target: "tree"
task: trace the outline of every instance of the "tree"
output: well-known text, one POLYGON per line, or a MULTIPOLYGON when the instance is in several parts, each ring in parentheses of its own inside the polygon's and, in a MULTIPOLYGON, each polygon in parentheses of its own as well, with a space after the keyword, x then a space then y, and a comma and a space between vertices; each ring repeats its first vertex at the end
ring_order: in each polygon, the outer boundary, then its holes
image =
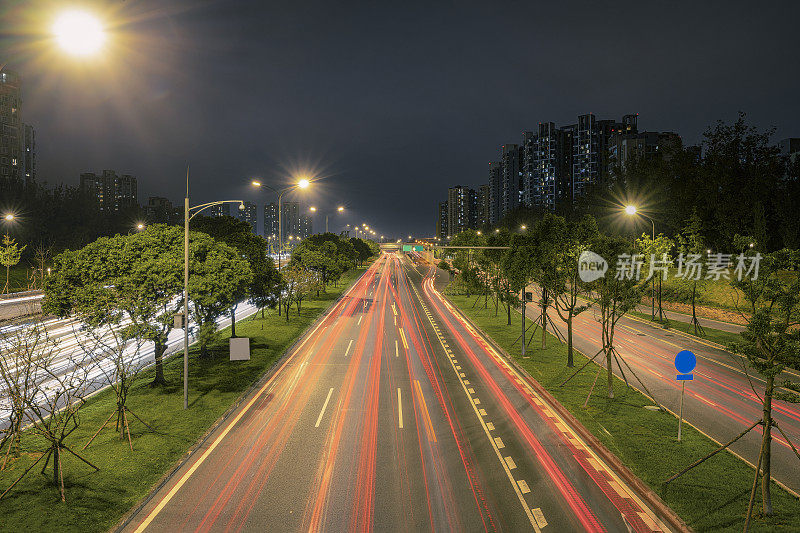
POLYGON ((6 282, 4 288, 4 292, 10 292, 10 267, 19 263, 23 252, 27 245, 19 246, 14 239, 7 234, 3 236, 2 246, 0 246, 0 263, 6 267, 6 282))
POLYGON ((659 314, 659 320, 663 320, 662 289, 662 283, 669 273, 669 267, 672 263, 672 258, 671 253, 675 245, 673 240, 661 233, 656 235, 654 240, 650 235, 643 233, 641 237, 636 240, 635 245, 636 251, 644 256, 648 262, 649 268, 648 276, 645 281, 650 280, 652 288, 657 285, 656 293, 651 295, 651 299, 652 319, 655 320, 655 308, 657 302, 659 314))
MULTIPOLYGON (((625 373, 622 368, 622 363, 636 379, 650 397, 662 409, 647 387, 617 351, 614 345, 614 337, 616 324, 627 312, 635 307, 641 300, 641 291, 638 281, 641 263, 637 262, 631 244, 627 239, 600 234, 590 245, 591 250, 609 262, 616 262, 615 272, 609 271, 589 284, 598 309, 602 335, 602 348, 582 366, 560 384, 564 385, 595 359, 602 352, 605 357, 605 366, 607 377, 607 398, 614 399, 612 360, 615 361, 627 385, 628 381, 625 373)), ((595 385, 594 382, 586 399, 587 404, 595 385)), ((603 368, 599 367, 595 383, 603 368)))
POLYGON ((785 438, 789 440, 772 417, 773 400, 777 399, 794 403, 800 403, 800 386, 787 380, 777 384, 787 392, 775 391, 776 382, 786 368, 797 368, 800 364, 800 274, 800 251, 785 249, 764 256, 759 265, 759 256, 752 252, 738 255, 736 268, 743 277, 733 276, 730 284, 744 294, 744 306, 749 313, 739 310, 747 322, 746 328, 741 334, 742 340, 731 344, 731 350, 744 355, 749 363, 765 380, 766 384, 762 399, 762 416, 760 423, 763 427, 761 448, 747 516, 749 522, 759 473, 761 477, 762 509, 765 515, 773 515, 770 490, 771 474, 771 429, 776 426, 785 438))
POLYGON ((43 474, 52 460, 53 484, 60 488, 61 501, 66 501, 64 483, 62 454, 69 453, 97 471, 97 467, 71 449, 67 442, 68 437, 80 426, 79 410, 84 406, 91 382, 88 375, 92 367, 84 358, 60 349, 55 341, 49 339, 37 348, 33 364, 35 368, 31 395, 25 409, 26 415, 30 421, 32 433, 42 439, 47 444, 47 448, 0 496, 1 500, 26 475, 44 458, 43 474))
POLYGON ((139 327, 136 323, 121 327, 113 325, 99 328, 81 328, 85 331, 73 331, 78 344, 98 371, 105 377, 106 382, 116 395, 116 406, 101 426, 81 449, 86 449, 93 440, 107 425, 112 417, 116 416, 115 430, 119 432, 120 438, 124 440, 126 431, 131 452, 133 447, 128 415, 131 415, 152 430, 152 428, 134 413, 127 405, 127 399, 131 388, 137 378, 139 373, 146 365, 146 360, 137 356, 147 336, 130 330, 139 327))
POLYGON ((307 292, 316 287, 315 274, 301 264, 300 263, 290 264, 283 273, 283 277, 285 285, 285 297, 283 302, 287 323, 289 320, 289 310, 294 302, 297 306, 297 310, 299 315, 301 303, 307 292))
POLYGON ((17 456, 19 452, 25 413, 35 391, 35 363, 40 353, 48 347, 50 341, 45 328, 40 321, 29 325, 24 323, 11 323, 0 330, 0 383, 8 402, 7 412, 8 416, 8 424, 0 441, 0 450, 6 445, 6 449, 0 470, 5 469, 9 456, 17 456))
POLYGON ((153 385, 166 384, 163 371, 163 354, 166 349, 168 335, 173 326, 174 317, 182 308, 183 273, 182 268, 183 229, 176 227, 152 225, 142 232, 98 239, 80 250, 63 252, 54 258, 53 272, 46 280, 42 311, 61 317, 75 315, 92 327, 118 325, 127 320, 132 322, 126 332, 127 340, 150 341, 154 342, 155 376, 153 385))
MULTIPOLYGON (((198 216, 193 223, 196 230, 207 234, 217 240, 235 248, 249 263, 253 276, 249 287, 244 288, 239 297, 239 301, 249 294, 251 303, 261 308, 273 306, 279 295, 280 285, 280 277, 275 266, 274 262, 267 252, 267 241, 253 232, 251 225, 246 222, 229 216, 217 217, 208 217, 198 216)), ((231 334, 235 337, 235 305, 230 307, 231 317, 231 334)))
POLYGON ((190 234, 190 256, 196 260, 190 261, 189 295, 194 306, 192 311, 198 327, 198 336, 201 356, 208 356, 208 346, 218 338, 216 319, 228 312, 240 299, 252 282, 253 276, 248 262, 237 250, 202 233, 190 234))
POLYGON ((698 286, 697 282, 700 275, 700 269, 697 270, 696 275, 688 272, 684 267, 687 259, 691 259, 695 261, 699 260, 705 249, 702 233, 702 222, 695 207, 686 224, 677 236, 677 242, 679 254, 679 264, 681 268, 679 270, 680 279, 691 282, 692 288, 691 304, 692 306, 692 323, 695 335, 703 334, 703 330, 698 320, 696 310, 696 304, 698 293, 698 286))
POLYGON ((542 274, 541 283, 550 294, 559 317, 567 324, 567 367, 574 367, 573 342, 573 318, 588 309, 591 304, 581 300, 580 296, 586 289, 579 275, 579 257, 599 235, 596 222, 589 214, 579 221, 566 223, 559 217, 551 219, 549 223, 543 221, 544 233, 547 239, 539 251, 538 260, 542 274))
POLYGON ((363 262, 369 259, 374 253, 372 248, 367 241, 359 238, 350 238, 349 241, 356 253, 359 266, 363 266, 363 262))

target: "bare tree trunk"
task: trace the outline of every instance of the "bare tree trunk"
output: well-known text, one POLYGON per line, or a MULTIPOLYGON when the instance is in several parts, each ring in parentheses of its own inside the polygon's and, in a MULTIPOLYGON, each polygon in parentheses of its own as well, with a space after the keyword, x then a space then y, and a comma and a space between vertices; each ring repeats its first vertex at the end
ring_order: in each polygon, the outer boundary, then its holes
POLYGON ((574 365, 573 350, 573 317, 571 309, 568 313, 567 325, 568 335, 568 340, 567 344, 568 346, 568 353, 567 366, 571 369, 574 365))
POLYGON ((53 483, 55 486, 59 486, 59 477, 58 475, 60 467, 60 450, 58 446, 54 445, 52 449, 53 467, 53 483))
POLYGON ((697 284, 696 279, 693 283, 692 302, 692 321, 694 328, 694 334, 698 336, 698 322, 696 312, 696 288, 697 284))
POLYGON ((235 306, 231 308, 230 312, 231 316, 231 337, 236 337, 236 321, 235 310, 235 306))
POLYGON ((155 340, 154 352, 155 368, 155 377, 151 384, 152 385, 166 385, 166 380, 164 376, 163 361, 163 355, 166 349, 166 345, 161 338, 155 340))
POLYGON ((774 375, 768 375, 767 380, 764 397, 763 410, 763 420, 764 428, 762 436, 762 450, 763 455, 762 468, 762 481, 761 485, 762 493, 762 506, 764 516, 771 516, 773 513, 773 509, 770 490, 771 472, 771 428, 772 422, 771 415, 772 399, 774 388, 774 375))

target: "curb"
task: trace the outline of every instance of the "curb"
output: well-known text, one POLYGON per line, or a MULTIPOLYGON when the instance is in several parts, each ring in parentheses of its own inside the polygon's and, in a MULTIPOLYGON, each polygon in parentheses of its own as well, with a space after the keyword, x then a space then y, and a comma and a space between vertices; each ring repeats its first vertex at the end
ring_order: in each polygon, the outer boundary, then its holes
POLYGON ((113 528, 108 529, 117 533, 121 533, 142 510, 150 503, 153 498, 174 476, 184 465, 192 459, 199 450, 203 449, 209 439, 236 411, 249 396, 271 378, 284 361, 294 350, 300 341, 322 321, 326 319, 332 308, 341 301, 364 273, 362 272, 353 282, 351 286, 330 303, 327 309, 323 312, 298 335, 295 339, 258 379, 247 388, 221 416, 187 451, 178 461, 172 469, 159 479, 146 496, 137 503, 133 508, 123 515, 113 528))
POLYGON ((515 368, 526 381, 549 405, 552 409, 558 413, 605 462, 611 466, 615 471, 670 527, 677 531, 688 533, 693 531, 651 488, 642 481, 618 458, 607 448, 568 410, 538 382, 532 378, 524 368, 477 325, 457 306, 444 293, 440 293, 475 330, 510 364, 515 368))

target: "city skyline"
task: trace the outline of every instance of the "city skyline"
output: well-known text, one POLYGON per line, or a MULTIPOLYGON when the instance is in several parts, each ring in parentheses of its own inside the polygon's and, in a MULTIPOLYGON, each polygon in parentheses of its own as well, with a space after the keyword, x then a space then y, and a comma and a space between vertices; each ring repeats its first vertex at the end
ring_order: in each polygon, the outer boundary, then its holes
MULTIPOLYGON (((434 223, 432 215, 441 192, 454 183, 480 183, 499 143, 519 143, 520 132, 533 129, 542 118, 566 125, 578 112, 615 117, 638 112, 650 131, 675 131, 688 144, 699 143, 703 131, 719 119, 731 121, 741 109, 758 128, 777 127, 775 140, 797 136, 792 104, 799 77, 786 69, 780 51, 788 49, 795 4, 774 5, 764 9, 737 2, 721 13, 710 6, 695 6, 677 41, 671 38, 670 28, 684 23, 680 5, 665 11, 647 5, 625 10, 583 5, 573 20, 559 6, 505 10, 499 6, 405 6, 400 14, 387 5, 336 10, 321 3, 308 7, 310 16, 302 16, 297 7, 260 5, 242 1, 236 9, 214 4, 198 7, 180 6, 168 13, 153 2, 122 5, 114 14, 123 32, 151 36, 125 67, 107 60, 98 67, 86 63, 72 71, 34 68, 33 51, 23 49, 24 31, 8 32, 3 40, 15 60, 7 66, 23 75, 26 118, 37 129, 39 181, 77 185, 78 174, 92 168, 124 168, 140 178, 140 196, 182 197, 182 178, 188 163, 198 200, 220 193, 255 201, 247 186, 248 179, 257 175, 276 182, 288 181, 291 168, 313 167, 325 178, 325 194, 335 197, 348 190, 351 208, 387 232, 430 234, 434 223), (398 198, 407 211, 395 214, 381 197, 381 185, 402 180, 410 186, 398 198), (44 88, 63 83, 64 93, 53 99, 44 88), (728 28, 709 41, 707 26, 728 28), (563 43, 557 51, 535 55, 527 50, 548 50, 556 42, 563 43), (225 38, 234 27, 239 36, 233 43, 225 38), (213 111, 220 100, 227 102, 225 112, 213 111), (124 112, 119 104, 127 98, 133 106, 124 112), (67 111, 59 104, 67 99, 75 104, 67 111), (172 66, 182 62, 181 75, 175 75, 172 66), (259 20, 268 20, 267 32, 262 31, 259 20), (523 31, 526 19, 536 31, 523 31), (126 119, 134 119, 130 127, 119 127, 126 119), (481 44, 468 38, 481 33, 481 44), (745 79, 734 73, 747 70, 745 79)), ((13 8, 3 22, 12 21, 13 8)))

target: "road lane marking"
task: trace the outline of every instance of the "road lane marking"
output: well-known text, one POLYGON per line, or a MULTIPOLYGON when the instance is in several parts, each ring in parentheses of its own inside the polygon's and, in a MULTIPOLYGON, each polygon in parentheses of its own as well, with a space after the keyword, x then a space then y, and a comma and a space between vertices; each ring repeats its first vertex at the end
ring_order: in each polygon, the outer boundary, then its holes
POLYGON ((410 349, 408 344, 402 328, 399 329, 403 344, 406 350, 410 349))
MULTIPOLYGON (((530 510, 531 511, 537 523, 540 528, 544 528, 548 523, 545 518, 543 513, 540 508, 535 508, 530 510)), ((652 526, 655 526, 654 522, 652 526)))
POLYGON ((525 480, 518 480, 517 483, 519 485, 520 489, 523 494, 526 494, 530 492, 530 489, 527 484, 525 480))
POLYGON ((357 325, 360 325, 363 318, 363 314, 362 316, 361 314, 358 320, 357 325))
POLYGON ((515 463, 515 462, 511 456, 506 456, 508 457, 505 457, 506 464, 508 465, 509 469, 514 469, 517 467, 515 463))
POLYGON ((348 346, 345 353, 345 357, 349 356, 348 355, 353 342, 353 339, 351 339, 348 344, 348 346))
POLYGON ((418 399, 422 409, 422 415, 428 434, 429 440, 435 443, 437 440, 436 436, 434 432, 432 423, 422 391, 421 386, 419 380, 415 380, 416 390, 418 397, 418 399))
POLYGON ((481 403, 479 398, 474 398, 474 400, 473 400, 475 405, 479 405, 481 403))
POLYGON ((396 317, 397 313, 394 303, 392 303, 391 306, 393 313, 396 317))
POLYGON ((505 446, 501 438, 500 437, 496 437, 494 440, 496 445, 498 449, 501 449, 505 447, 505 446))
POLYGON ((399 357, 399 346, 398 341, 399 340, 395 339, 395 347, 396 357, 399 357))
POLYGON ((325 411, 328 404, 331 396, 334 389, 332 388, 331 387, 324 403, 317 420, 315 426, 315 427, 319 427, 320 424, 325 411))
MULTIPOLYGON (((487 417, 487 412, 473 404, 472 407, 477 416, 492 447, 509 480, 528 519, 535 533, 541 533, 541 529, 533 515, 531 510, 526 501, 520 486, 516 482, 501 453, 491 436, 490 430, 494 430, 493 424, 485 421, 483 417, 487 417)), ((459 373, 455 368, 451 353, 450 363, 453 369, 459 376, 459 380, 466 395, 467 393, 467 387, 470 383, 463 372, 459 373)), ((436 323, 430 315, 427 317, 437 333, 437 338, 442 346, 446 353, 450 352, 444 345, 444 339, 439 331, 436 323)), ((413 290, 425 310, 425 305, 418 290, 412 285, 413 290)))
POLYGON ((399 429, 403 429, 402 405, 401 394, 401 390, 398 386, 397 392, 398 400, 398 415, 399 429))
POLYGON ((472 388, 469 388, 468 391, 469 394, 474 394, 475 392, 476 391, 472 388))

